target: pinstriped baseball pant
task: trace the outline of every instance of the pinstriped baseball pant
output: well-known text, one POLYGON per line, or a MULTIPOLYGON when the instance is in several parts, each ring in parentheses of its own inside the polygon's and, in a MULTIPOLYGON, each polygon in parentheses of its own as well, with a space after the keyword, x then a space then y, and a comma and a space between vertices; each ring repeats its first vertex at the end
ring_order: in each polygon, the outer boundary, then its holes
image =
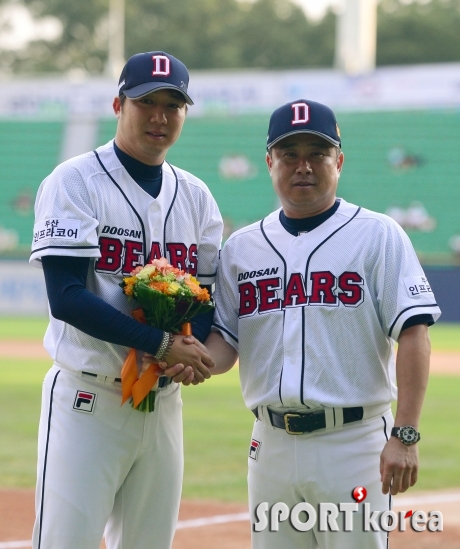
POLYGON ((182 404, 179 386, 174 383, 158 392, 154 412, 145 414, 133 409, 128 402, 120 408, 121 392, 120 383, 106 383, 55 367, 45 376, 39 434, 38 478, 36 496, 37 515, 33 535, 33 549, 99 549, 104 530, 107 549, 170 549, 178 516, 183 469, 182 418, 182 404), (91 412, 74 408, 90 408, 89 403, 77 405, 77 390, 87 395, 96 395, 91 412))
MULTIPOLYGON (((254 509, 262 502, 267 502, 270 509, 275 502, 284 502, 290 510, 300 502, 308 502, 317 511, 320 503, 355 503, 351 493, 356 486, 364 486, 368 493, 365 503, 370 504, 371 511, 388 511, 390 507, 390 496, 382 494, 379 467, 381 452, 393 425, 393 415, 389 412, 358 422, 345 425, 337 429, 328 429, 302 435, 289 435, 284 430, 272 427, 265 422, 259 420, 255 422, 252 437, 260 443, 257 459, 249 458, 248 484, 249 488, 249 508, 253 523, 252 532, 252 548, 258 549, 387 549, 387 532, 363 531, 363 503, 359 503, 359 511, 353 514, 353 531, 344 531, 343 517, 339 516, 337 520, 339 531, 319 531, 317 520, 314 526, 305 532, 296 530, 289 520, 280 521, 278 531, 270 531, 269 525, 261 531, 255 531, 254 524, 259 521, 254 509)), ((306 515, 300 514, 300 520, 306 522, 306 515)))

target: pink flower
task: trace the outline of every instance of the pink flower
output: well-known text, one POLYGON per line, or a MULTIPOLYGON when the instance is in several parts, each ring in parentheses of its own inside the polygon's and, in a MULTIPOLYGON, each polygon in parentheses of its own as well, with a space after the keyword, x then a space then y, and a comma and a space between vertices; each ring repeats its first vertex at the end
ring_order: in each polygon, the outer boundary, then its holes
POLYGON ((137 266, 132 272, 131 270, 130 276, 134 276, 138 274, 143 268, 143 266, 139 266, 141 265, 137 266))
POLYGON ((171 267, 172 269, 172 265, 169 265, 169 264, 166 258, 162 257, 159 259, 153 259, 150 263, 156 267, 157 267, 157 269, 161 271, 163 269, 161 268, 171 267))
POLYGON ((185 274, 184 272, 168 263, 167 259, 163 257, 159 259, 154 259, 149 263, 156 267, 159 272, 164 275, 171 274, 175 275, 177 279, 185 274))

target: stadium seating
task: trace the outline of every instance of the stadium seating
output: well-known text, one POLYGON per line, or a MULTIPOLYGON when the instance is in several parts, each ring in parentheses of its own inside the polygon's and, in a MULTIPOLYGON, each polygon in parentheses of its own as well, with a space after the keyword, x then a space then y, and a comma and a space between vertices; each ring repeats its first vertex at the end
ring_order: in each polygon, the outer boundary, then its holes
POLYGON ((25 121, 9 121, 1 120, 0 125, 0 186, 1 190, 0 209, 0 244, 6 240, 12 235, 16 235, 18 244, 17 253, 29 255, 34 217, 33 208, 36 192, 41 182, 54 168, 60 158, 62 137, 64 128, 63 122, 25 121))
MULTIPOLYGON (((460 136, 460 111, 445 110, 337 113, 346 160, 340 181, 338 195, 351 202, 382 212, 399 214, 398 219, 405 228, 422 260, 429 263, 443 263, 456 262, 448 243, 455 234, 460 235, 460 179, 456 158, 460 136)), ((264 159, 264 146, 269 116, 247 116, 188 118, 180 140, 169 153, 168 160, 193 173, 204 180, 215 195, 224 217, 232 221, 233 229, 257 220, 277 206, 277 199, 271 187, 264 159)), ((113 136, 115 123, 106 121, 101 125, 99 139, 101 144, 113 136)))
MULTIPOLYGON (((347 200, 381 212, 392 212, 406 229, 423 262, 427 264, 455 264, 459 261, 450 248, 449 241, 455 235, 460 235, 460 184, 456 158, 460 134, 460 111, 444 110, 338 113, 346 161, 340 181, 338 194, 347 200)), ((269 179, 264 158, 268 115, 225 116, 189 117, 184 127, 181 138, 168 154, 168 160, 200 177, 207 183, 217 200, 227 224, 228 232, 259 219, 279 205, 269 179)), ((0 227, 18 231, 22 249, 28 248, 32 232, 33 218, 30 203, 41 181, 59 160, 64 124, 59 122, 1 121, 0 125, 1 171, 0 227)), ((114 136, 116 120, 100 120, 96 146, 105 143, 114 136)))

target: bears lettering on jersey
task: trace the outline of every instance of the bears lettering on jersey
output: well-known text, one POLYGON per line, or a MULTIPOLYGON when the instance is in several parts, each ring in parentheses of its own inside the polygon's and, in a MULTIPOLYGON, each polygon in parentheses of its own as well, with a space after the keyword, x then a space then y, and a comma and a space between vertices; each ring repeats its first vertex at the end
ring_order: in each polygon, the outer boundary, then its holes
MULTIPOLYGON (((144 264, 144 258, 143 243, 140 241, 127 239, 123 242, 121 239, 104 236, 99 236, 99 243, 101 257, 96 261, 95 268, 96 272, 102 272, 114 274, 120 273, 124 276, 128 276, 137 266, 144 264)), ((166 243, 166 256, 173 266, 191 274, 196 277, 198 265, 198 252, 196 244, 187 245, 183 243, 166 243)), ((150 252, 150 259, 158 259, 164 256, 160 242, 152 242, 150 252)))
POLYGON ((254 282, 249 281, 239 284, 239 318, 251 316, 257 313, 262 314, 290 307, 307 306, 330 306, 337 307, 341 304, 347 307, 358 307, 364 300, 363 279, 358 273, 347 271, 337 277, 329 271, 310 272, 311 288, 309 296, 304 278, 301 273, 292 273, 287 283, 283 299, 282 295, 283 283, 281 277, 276 277, 261 279, 254 282))

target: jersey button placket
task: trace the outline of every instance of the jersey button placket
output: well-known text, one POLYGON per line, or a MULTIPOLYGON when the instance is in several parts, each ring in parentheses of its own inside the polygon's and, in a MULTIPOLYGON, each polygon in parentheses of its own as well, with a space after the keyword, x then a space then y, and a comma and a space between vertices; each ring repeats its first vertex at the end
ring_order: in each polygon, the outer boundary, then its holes
MULTIPOLYGON (((161 228, 161 208, 160 204, 156 201, 155 201, 150 204, 149 208, 150 218, 151 216, 150 228, 153 241, 158 241, 161 233, 160 226, 161 228)), ((166 251, 162 250, 162 255, 165 256, 166 251)))
MULTIPOLYGON (((285 316, 283 342, 285 359, 284 364, 282 383, 282 395, 283 401, 299 401, 300 370, 302 351, 301 346, 302 338, 298 336, 301 329, 301 306, 294 306, 285 308, 285 316)), ((287 262, 288 268, 286 280, 288 281, 293 273, 302 273, 303 256, 301 251, 302 245, 298 238, 291 243, 287 262)))

